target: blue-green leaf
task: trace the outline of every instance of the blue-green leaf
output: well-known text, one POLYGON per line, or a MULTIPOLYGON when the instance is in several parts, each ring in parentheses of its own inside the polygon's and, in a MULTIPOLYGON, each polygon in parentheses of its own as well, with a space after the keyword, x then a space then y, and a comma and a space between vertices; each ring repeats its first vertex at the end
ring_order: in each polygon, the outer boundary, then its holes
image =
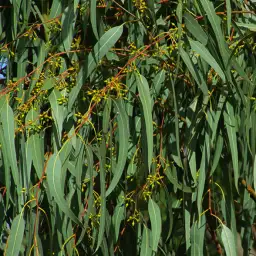
POLYGON ((184 16, 184 18, 186 26, 191 34, 204 45, 206 45, 208 40, 208 36, 207 35, 197 21, 191 14, 187 13, 185 13, 184 16))
POLYGON ((106 150, 105 143, 101 143, 98 153, 98 157, 100 162, 100 182, 101 198, 100 217, 100 221, 98 234, 98 238, 96 250, 97 251, 101 245, 104 237, 105 228, 106 224, 106 194, 105 185, 106 187, 105 180, 105 169, 104 169, 106 161, 106 150))
POLYGON ((71 110, 72 107, 83 84, 83 79, 86 79, 92 72, 95 69, 99 62, 106 54, 115 44, 122 34, 123 30, 123 25, 115 27, 114 27, 108 30, 100 39, 95 45, 92 52, 89 55, 87 59, 86 66, 81 69, 78 75, 77 81, 77 85, 72 90, 69 97, 68 109, 71 110))
POLYGON ((125 110, 124 105, 122 100, 115 100, 117 101, 113 101, 117 112, 118 127, 119 147, 118 160, 115 168, 114 175, 114 176, 106 192, 106 196, 110 195, 110 194, 114 189, 118 183, 123 173, 124 167, 125 165, 128 152, 128 148, 129 128, 128 118, 126 113, 125 110))
POLYGON ((122 220, 124 220, 125 216, 124 198, 124 194, 123 191, 122 191, 119 196, 118 203, 115 208, 113 218, 113 223, 115 235, 115 242, 117 242, 118 241, 120 226, 122 220))
POLYGON ((58 133, 59 141, 61 141, 63 125, 64 117, 65 119, 64 112, 64 106, 59 104, 58 100, 62 99, 63 96, 62 95, 57 89, 54 89, 50 95, 49 98, 49 102, 50 102, 53 113, 53 116, 58 133))
POLYGON ((14 114, 12 108, 10 107, 8 103, 8 99, 6 98, 3 106, 0 113, 0 116, 3 129, 4 137, 6 144, 6 149, 8 153, 8 157, 9 163, 11 168, 14 181, 17 186, 20 187, 19 174, 18 170, 16 154, 15 145, 15 140, 14 142, 15 137, 15 133, 14 114))
POLYGON ((150 230, 144 225, 142 226, 144 226, 142 238, 141 247, 140 256, 151 256, 152 254, 152 248, 151 237, 152 235, 150 230))
POLYGON ((61 170, 62 164, 59 155, 55 154, 53 155, 52 155, 47 165, 47 179, 49 187, 51 194, 61 210, 71 219, 76 223, 80 225, 82 225, 81 223, 69 207, 69 206, 65 199, 64 198, 64 189, 61 185, 61 178, 63 174, 62 174, 61 170))
POLYGON ((90 18, 93 32, 97 40, 99 40, 99 37, 97 27, 97 1, 93 0, 91 0, 90 3, 90 18))
POLYGON ((236 120, 234 115, 234 111, 233 107, 230 102, 227 101, 226 106, 226 110, 224 113, 224 118, 230 146, 232 160, 234 173, 234 178, 235 186, 238 192, 238 182, 239 174, 238 155, 237 141, 236 128, 236 120))
POLYGON ((148 170, 150 171, 151 164, 153 155, 153 129, 152 110, 151 99, 148 82, 147 81, 145 77, 140 74, 136 74, 137 88, 138 86, 139 95, 142 105, 142 111, 145 122, 146 129, 147 145, 148 170))
POLYGON ((161 215, 159 206, 151 199, 150 198, 148 205, 148 209, 150 218, 152 233, 152 247, 153 251, 157 252, 159 240, 160 240, 161 232, 162 228, 161 219, 161 215))
POLYGON ((70 50, 73 39, 74 29, 76 18, 76 13, 74 9, 74 6, 72 2, 71 1, 68 7, 67 7, 62 15, 62 19, 61 21, 62 25, 62 29, 61 33, 64 46, 64 47, 67 52, 70 50))
POLYGON ((56 18, 59 14, 60 16, 62 9, 61 11, 62 7, 61 9, 61 2, 63 1, 59 0, 54 0, 56 1, 52 1, 52 5, 50 9, 50 13, 49 18, 51 19, 56 18))
POLYGON ((203 215, 200 220, 201 221, 195 221, 192 226, 191 229, 191 256, 204 256, 204 245, 205 227, 205 215, 203 215))
POLYGON ((234 241, 234 236, 232 232, 229 228, 224 225, 222 225, 222 229, 221 236, 222 240, 225 250, 227 256, 233 256, 237 255, 236 246, 235 239, 234 241))
POLYGON ((226 4, 227 16, 227 31, 228 35, 230 35, 231 25, 231 18, 232 20, 231 14, 232 16, 231 10, 232 12, 231 4, 230 0, 226 0, 226 4))
POLYGON ((223 81, 224 82, 226 81, 224 73, 217 62, 204 45, 197 41, 191 40, 189 40, 192 50, 200 54, 200 57, 206 61, 216 72, 221 78, 223 81))
POLYGON ((10 236, 8 240, 8 245, 5 256, 6 255, 19 255, 19 254, 21 247, 24 234, 25 224, 22 213, 19 213, 14 219, 12 223, 11 231, 10 232, 10 236))
POLYGON ((182 48, 180 46, 180 50, 179 48, 181 58, 182 58, 186 65, 193 78, 194 78, 196 82, 200 87, 205 96, 206 95, 208 94, 208 90, 207 85, 204 80, 202 80, 199 74, 199 72, 196 68, 189 56, 187 52, 182 48))

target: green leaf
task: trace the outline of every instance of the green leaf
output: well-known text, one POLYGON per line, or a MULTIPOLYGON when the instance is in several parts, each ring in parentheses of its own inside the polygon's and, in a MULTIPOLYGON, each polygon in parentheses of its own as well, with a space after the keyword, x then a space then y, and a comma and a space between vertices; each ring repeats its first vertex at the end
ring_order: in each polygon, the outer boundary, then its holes
POLYGON ((140 245, 141 250, 140 252, 140 256, 151 256, 152 254, 152 244, 150 243, 152 234, 151 235, 151 231, 144 225, 143 232, 141 246, 140 245))
POLYGON ((254 185, 254 191, 256 188, 256 157, 254 157, 254 162, 253 171, 254 185))
POLYGON ((163 85, 166 77, 166 72, 163 68, 161 71, 154 76, 153 80, 153 84, 152 93, 155 97, 156 98, 158 96, 163 85))
POLYGON ((185 234, 186 246, 186 250, 188 250, 190 248, 191 244, 190 238, 191 238, 190 228, 191 226, 191 207, 189 207, 188 205, 184 207, 185 209, 184 208, 185 213, 184 211, 185 229, 185 234))
POLYGON ((30 147, 32 152, 31 152, 33 164, 35 168, 35 169, 39 179, 40 177, 41 179, 44 165, 43 148, 43 138, 38 134, 34 134, 30 136, 28 140, 29 140, 30 147))
POLYGON ((93 32, 97 40, 99 40, 99 37, 97 27, 97 1, 93 0, 91 0, 90 3, 90 18, 93 32))
POLYGON ((222 33, 220 24, 221 22, 220 18, 216 13, 214 8, 213 3, 208 0, 201 0, 201 3, 207 15, 207 19, 208 18, 215 33, 216 38, 220 40, 225 40, 222 38, 224 38, 222 33))
POLYGON ((8 246, 6 251, 6 255, 19 255, 21 247, 24 234, 25 224, 22 213, 19 213, 14 219, 12 223, 12 225, 9 238, 8 241, 8 246))
POLYGON ((184 16, 185 24, 190 33, 198 40, 204 45, 206 45, 208 40, 208 36, 207 35, 194 17, 190 14, 189 13, 185 13, 184 16))
POLYGON ((99 40, 95 45, 93 49, 93 52, 90 53, 88 57, 88 63, 86 73, 86 77, 88 77, 97 65, 99 62, 106 54, 115 44, 122 34, 123 32, 123 27, 122 25, 120 26, 114 27, 108 30, 99 40))
POLYGON ((161 215, 159 206, 151 199, 150 198, 148 205, 148 210, 151 224, 152 234, 152 247, 153 251, 157 252, 158 246, 160 240, 162 228, 161 219, 161 215))
MULTIPOLYGON (((27 144, 26 149, 27 147, 27 152, 28 164, 30 163, 30 159, 32 160, 39 180, 42 176, 43 169, 44 163, 43 143, 43 139, 41 135, 36 133, 31 135, 30 134, 30 130, 33 126, 29 125, 27 127, 27 136, 28 134, 27 144)), ((39 115, 39 111, 33 110, 35 109, 31 109, 28 113, 26 117, 26 123, 29 124, 31 123, 35 125, 39 125, 40 124, 38 119, 39 115)))
POLYGON ((204 45, 197 41, 191 40, 189 40, 192 50, 198 53, 202 59, 203 59, 215 70, 218 75, 222 78, 223 82, 227 81, 226 80, 224 73, 220 67, 219 65, 214 58, 210 53, 205 47, 204 45))
POLYGON ((224 116, 225 124, 228 135, 229 142, 231 153, 232 160, 234 173, 234 178, 235 186, 238 192, 238 180, 239 176, 238 155, 237 141, 236 130, 236 122, 234 114, 234 110, 233 107, 229 101, 227 101, 226 104, 226 111, 224 112, 224 116))
POLYGON ((54 87, 55 82, 53 78, 46 78, 48 79, 44 80, 44 84, 41 89, 42 90, 49 90, 54 87))
POLYGON ((203 215, 200 220, 200 223, 199 221, 195 221, 192 226, 191 229, 191 254, 189 255, 194 256, 204 256, 204 244, 205 226, 205 215, 203 215))
POLYGON ((183 48, 180 48, 179 50, 180 54, 188 69, 191 74, 197 83, 200 87, 204 95, 207 95, 208 93, 208 89, 206 84, 204 80, 201 80, 201 78, 198 72, 199 72, 196 68, 192 61, 191 60, 187 52, 185 52, 183 48))
POLYGON ((52 5, 50 9, 50 13, 49 18, 51 19, 55 18, 59 15, 60 15, 62 10, 60 9, 62 9, 61 6, 62 8, 61 2, 63 1, 59 0, 54 0, 53 2, 52 0, 52 5))
POLYGON ((230 34, 231 26, 232 12, 231 14, 232 9, 231 6, 231 2, 230 0, 226 0, 226 4, 227 18, 227 32, 229 36, 230 34))
POLYGON ((4 137, 6 144, 6 149, 8 153, 8 158, 9 162, 12 172, 13 178, 15 183, 18 187, 19 190, 21 186, 20 182, 18 169, 17 162, 15 146, 15 133, 14 114, 12 109, 9 105, 7 97, 6 96, 5 102, 2 108, 1 109, 0 116, 3 129, 4 137))
POLYGON ((61 141, 62 135, 63 126, 63 122, 65 117, 65 110, 63 105, 58 102, 59 99, 60 101, 63 97, 63 95, 56 89, 54 89, 50 95, 49 98, 49 102, 50 102, 53 113, 53 116, 58 133, 59 141, 61 141))
MULTIPOLYGON (((35 65, 37 65, 36 70, 36 72, 34 72, 31 78, 31 82, 29 88, 29 94, 31 94, 32 90, 33 90, 35 85, 39 78, 40 74, 42 71, 44 62, 47 55, 47 51, 45 43, 42 41, 41 41, 38 47, 38 53, 35 65)), ((34 57, 36 57, 35 55, 34 57)))
POLYGON ((209 20, 214 31, 215 37, 217 42, 219 46, 220 51, 224 65, 226 66, 228 62, 229 56, 230 55, 227 49, 227 46, 224 35, 223 34, 221 28, 221 21, 220 17, 216 14, 213 3, 211 1, 207 0, 201 0, 200 4, 201 3, 207 15, 207 17, 209 20))
POLYGON ((147 146, 148 170, 150 171, 153 154, 153 129, 152 110, 151 99, 148 82, 147 81, 145 77, 140 74, 136 74, 137 88, 138 86, 139 95, 142 105, 143 118, 144 118, 146 128, 147 146))
POLYGON ((69 96, 68 108, 70 111, 72 107, 83 84, 83 79, 86 79, 92 72, 95 69, 99 62, 106 54, 115 44, 122 34, 123 32, 123 25, 115 27, 114 27, 108 30, 100 39, 95 45, 92 52, 89 55, 87 59, 86 66, 81 69, 78 75, 77 82, 77 84, 75 88, 73 88, 69 96))
POLYGON ((172 174, 172 171, 170 166, 168 166, 165 171, 165 173, 170 182, 176 187, 182 191, 186 193, 191 193, 193 192, 192 188, 187 186, 183 184, 180 184, 176 177, 175 178, 172 174))
POLYGON ((105 188, 106 184, 105 173, 105 169, 104 169, 106 162, 106 146, 105 148, 104 138, 99 149, 98 156, 100 163, 100 184, 101 198, 100 217, 100 222, 99 226, 98 237, 97 246, 95 252, 99 249, 102 243, 104 236, 105 229, 106 223, 106 192, 105 188))
POLYGON ((222 229, 221 236, 222 240, 225 250, 227 256, 233 256, 237 255, 236 246, 236 245, 232 231, 227 227, 224 225, 222 225, 222 229))
POLYGON ((256 24, 250 23, 236 23, 237 26, 249 29, 251 31, 256 31, 256 24))
POLYGON ((119 147, 118 160, 115 168, 114 175, 114 176, 106 192, 106 197, 110 195, 110 194, 114 189, 117 185, 123 173, 123 172, 125 165, 128 152, 129 126, 127 114, 126 114, 123 102, 122 100, 115 100, 117 101, 113 101, 115 105, 117 112, 118 127, 119 147))
POLYGON ((214 154, 213 161, 211 169, 211 174, 209 175, 213 175, 213 174, 217 167, 219 163, 223 147, 223 138, 221 134, 219 134, 217 138, 215 151, 214 154))
POLYGON ((124 203, 125 205, 124 198, 124 194, 122 190, 118 198, 118 202, 119 201, 115 208, 113 218, 113 223, 115 235, 115 242, 119 241, 118 240, 120 228, 120 223, 121 225, 122 220, 124 220, 125 216, 125 208, 124 203))
POLYGON ((61 21, 62 27, 61 34, 64 47, 67 52, 70 50, 73 39, 74 29, 76 18, 76 13, 74 9, 74 6, 72 2, 70 2, 69 6, 65 9, 62 15, 62 19, 61 21))
POLYGON ((207 144, 205 141, 204 144, 200 166, 198 181, 197 198, 197 205, 198 215, 200 216, 202 212, 202 202, 205 185, 206 180, 207 164, 207 144))
POLYGON ((47 172, 46 170, 48 184, 51 194, 54 198, 59 207, 63 212, 66 215, 77 224, 81 225, 82 227, 82 224, 69 207, 69 206, 65 199, 64 198, 64 191, 63 193, 64 188, 61 185, 61 178, 63 174, 62 174, 61 170, 62 164, 58 154, 53 154, 50 158, 47 165, 47 172))

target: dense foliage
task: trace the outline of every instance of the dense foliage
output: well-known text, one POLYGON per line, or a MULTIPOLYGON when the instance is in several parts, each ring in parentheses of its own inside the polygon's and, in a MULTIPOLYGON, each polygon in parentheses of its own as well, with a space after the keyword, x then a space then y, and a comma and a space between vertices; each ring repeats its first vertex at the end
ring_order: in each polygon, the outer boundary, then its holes
POLYGON ((153 255, 236 255, 238 248, 236 241, 239 233, 245 255, 249 255, 255 234, 256 168, 255 152, 256 134, 256 60, 255 55, 256 7, 252 1, 232 0, 213 1, 207 0, 99 0, 2 0, 0 6, 0 32, 1 76, 0 105, 0 221, 1 232, 0 251, 6 255, 153 255))

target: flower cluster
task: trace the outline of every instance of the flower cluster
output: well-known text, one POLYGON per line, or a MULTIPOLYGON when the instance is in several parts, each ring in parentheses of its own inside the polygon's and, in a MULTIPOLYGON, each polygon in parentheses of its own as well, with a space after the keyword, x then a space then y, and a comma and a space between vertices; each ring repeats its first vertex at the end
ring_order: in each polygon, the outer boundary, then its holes
POLYGON ((120 79, 116 77, 112 77, 106 80, 105 79, 106 86, 108 90, 112 97, 117 98, 124 98, 126 95, 128 91, 126 88, 126 85, 125 85, 118 80, 120 79))
POLYGON ((140 13, 144 13, 147 8, 147 5, 145 0, 134 0, 131 2, 133 2, 135 6, 139 11, 140 13))

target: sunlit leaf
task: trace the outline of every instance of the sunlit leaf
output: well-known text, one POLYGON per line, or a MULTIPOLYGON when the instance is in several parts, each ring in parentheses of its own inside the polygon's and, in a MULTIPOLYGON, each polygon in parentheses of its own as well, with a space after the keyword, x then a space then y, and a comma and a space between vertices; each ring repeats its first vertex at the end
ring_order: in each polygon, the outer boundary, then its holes
POLYGON ((230 256, 237 255, 236 250, 236 246, 233 234, 229 228, 224 225, 222 225, 222 229, 221 234, 222 241, 224 245, 225 251, 227 256, 230 256))

